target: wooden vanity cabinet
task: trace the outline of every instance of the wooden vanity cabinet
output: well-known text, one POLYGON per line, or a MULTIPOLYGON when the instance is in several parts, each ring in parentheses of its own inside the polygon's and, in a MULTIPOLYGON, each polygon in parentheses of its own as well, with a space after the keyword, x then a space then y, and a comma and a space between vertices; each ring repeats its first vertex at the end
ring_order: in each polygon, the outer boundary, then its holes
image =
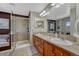
POLYGON ((51 52, 53 51, 53 46, 47 42, 45 40, 44 45, 44 56, 51 56, 55 54, 51 52))
POLYGON ((41 38, 37 37, 38 36, 33 36, 33 43, 36 48, 38 51, 42 56, 74 56, 75 54, 71 52, 57 46, 46 41, 41 38))
POLYGON ((44 56, 71 56, 73 54, 61 48, 49 43, 45 41, 44 42, 44 56))
POLYGON ((33 41, 34 45, 40 54, 41 55, 43 55, 43 39, 40 38, 36 36, 33 36, 33 41))
POLYGON ((56 46, 55 47, 54 52, 56 56, 71 56, 71 53, 63 49, 56 46))

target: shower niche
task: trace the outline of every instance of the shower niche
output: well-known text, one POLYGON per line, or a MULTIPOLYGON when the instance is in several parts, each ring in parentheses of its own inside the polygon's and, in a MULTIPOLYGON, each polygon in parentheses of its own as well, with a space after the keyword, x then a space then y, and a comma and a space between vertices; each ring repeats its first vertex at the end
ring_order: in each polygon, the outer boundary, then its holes
POLYGON ((11 39, 10 30, 11 30, 10 27, 11 29, 10 22, 11 24, 10 19, 10 14, 8 13, 0 12, 0 51, 2 51, 6 50, 11 49, 11 39))

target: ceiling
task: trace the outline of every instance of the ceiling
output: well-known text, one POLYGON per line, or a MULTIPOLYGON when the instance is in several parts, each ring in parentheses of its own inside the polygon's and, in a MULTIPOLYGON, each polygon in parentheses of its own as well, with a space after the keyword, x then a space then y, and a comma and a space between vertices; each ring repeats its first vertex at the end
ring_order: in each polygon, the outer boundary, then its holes
MULTIPOLYGON (((28 16, 28 15, 30 11, 39 12, 43 11, 43 9, 49 4, 47 3, 0 3, 0 11, 9 12, 9 13, 13 12, 15 14, 23 15, 28 16)), ((51 13, 45 17, 48 19, 55 20, 60 18, 65 17, 70 15, 70 4, 68 3, 64 3, 66 4, 62 4, 59 8, 52 7, 49 12, 51 13)))
POLYGON ((0 3, 0 11, 7 12, 11 13, 12 12, 15 14, 23 15, 28 16, 29 12, 31 11, 40 12, 46 7, 47 3, 0 3))
POLYGON ((46 16, 48 19, 55 20, 65 17, 70 16, 70 4, 68 3, 64 3, 66 4, 63 4, 59 7, 58 8, 54 7, 52 7, 52 9, 48 12, 50 12, 49 15, 46 16))

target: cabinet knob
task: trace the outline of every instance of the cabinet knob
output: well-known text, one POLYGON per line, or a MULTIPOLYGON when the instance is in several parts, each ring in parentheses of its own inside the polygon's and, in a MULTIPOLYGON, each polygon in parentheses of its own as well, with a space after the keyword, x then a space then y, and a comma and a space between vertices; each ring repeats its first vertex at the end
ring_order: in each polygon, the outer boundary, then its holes
POLYGON ((55 56, 54 52, 52 55, 55 56))
POLYGON ((61 57, 63 54, 64 53, 61 53, 61 57))

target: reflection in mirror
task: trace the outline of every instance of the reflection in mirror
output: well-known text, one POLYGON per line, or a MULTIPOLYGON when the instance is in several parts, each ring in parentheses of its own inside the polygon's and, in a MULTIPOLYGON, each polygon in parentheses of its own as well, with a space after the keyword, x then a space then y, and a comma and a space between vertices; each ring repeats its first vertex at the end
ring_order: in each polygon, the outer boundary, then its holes
POLYGON ((66 26, 69 27, 70 27, 71 23, 68 21, 67 23, 66 21, 66 26))
POLYGON ((0 19, 0 47, 10 46, 9 45, 9 34, 8 36, 9 28, 9 19, 1 18, 0 19), (5 35, 5 33, 6 33, 6 34, 5 35))
POLYGON ((9 29, 9 19, 0 18, 0 29, 9 29))
POLYGON ((63 33, 64 34, 70 35, 70 28, 71 26, 70 17, 65 17, 67 18, 60 19, 56 21, 56 31, 59 32, 63 33))
POLYGON ((0 47, 9 46, 9 35, 0 35, 0 47))

